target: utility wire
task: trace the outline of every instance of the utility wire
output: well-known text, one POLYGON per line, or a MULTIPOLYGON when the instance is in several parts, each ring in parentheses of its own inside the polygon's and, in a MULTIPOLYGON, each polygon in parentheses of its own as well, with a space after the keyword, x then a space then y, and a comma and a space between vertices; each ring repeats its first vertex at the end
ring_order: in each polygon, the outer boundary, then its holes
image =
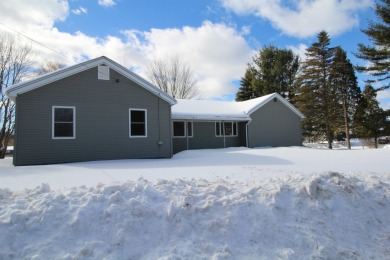
POLYGON ((48 49, 60 55, 73 62, 73 60, 67 56, 60 52, 53 49, 38 41, 24 34, 9 26, 1 22, 0 21, 0 25, 2 25, 7 28, 20 35, 42 46, 43 47, 48 49))
MULTIPOLYGON (((60 52, 47 46, 44 44, 26 35, 7 25, 3 23, 0 20, 0 25, 1 25, 7 28, 21 36, 26 38, 34 42, 43 47, 48 49, 61 56, 67 59, 72 62, 74 62, 72 59, 60 52)), ((109 75, 103 72, 99 72, 102 74, 106 76, 110 76, 109 75)), ((84 67, 88 68, 87 66, 84 67)))

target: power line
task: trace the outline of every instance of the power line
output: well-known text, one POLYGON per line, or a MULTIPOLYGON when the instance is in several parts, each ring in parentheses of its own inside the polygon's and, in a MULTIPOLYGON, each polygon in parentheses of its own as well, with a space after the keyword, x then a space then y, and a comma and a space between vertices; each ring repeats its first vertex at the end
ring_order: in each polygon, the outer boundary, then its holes
MULTIPOLYGON (((7 28, 20 35, 21 36, 26 38, 40 45, 45 48, 46 48, 63 57, 64 57, 70 61, 73 62, 73 60, 67 56, 60 52, 47 46, 44 44, 26 35, 7 25, 1 22, 0 21, 0 25, 2 25, 7 28)), ((109 76, 109 75, 103 72, 100 73, 103 74, 107 76, 109 76)), ((83 65, 87 68, 89 68, 85 66, 86 65, 83 65)))
POLYGON ((48 49, 54 52, 59 55, 60 55, 73 62, 73 60, 67 56, 60 52, 53 49, 38 41, 24 34, 9 26, 1 22, 0 21, 0 25, 2 25, 7 28, 20 35, 42 46, 43 47, 48 49))

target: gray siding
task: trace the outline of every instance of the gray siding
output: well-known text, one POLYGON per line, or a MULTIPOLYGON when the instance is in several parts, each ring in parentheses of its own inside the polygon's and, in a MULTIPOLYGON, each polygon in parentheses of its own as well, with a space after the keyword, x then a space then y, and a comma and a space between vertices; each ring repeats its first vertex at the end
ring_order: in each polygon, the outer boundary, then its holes
POLYGON ((299 116, 292 111, 288 107, 278 100, 277 102, 271 101, 266 104, 251 114, 252 120, 248 127, 249 147, 268 146, 298 146, 302 145, 301 124, 301 120, 299 116))
MULTIPOLYGON (((239 123, 238 130, 238 136, 234 137, 225 137, 225 144, 223 137, 217 137, 215 134, 215 122, 203 122, 193 121, 193 137, 188 138, 188 150, 199 149, 208 149, 219 148, 232 147, 245 146, 245 141, 243 143, 242 140, 245 140, 245 136, 243 137, 241 136, 246 134, 245 131, 241 131, 242 127, 240 126, 244 123, 239 123)), ((187 149, 187 139, 182 137, 177 138, 175 136, 173 139, 173 148, 174 154, 187 149)))
POLYGON ((17 107, 16 128, 16 154, 14 158, 14 165, 44 164, 96 160, 124 159, 133 158, 152 158, 171 157, 171 108, 169 104, 110 68, 110 81, 97 79, 97 67, 96 67, 20 95, 16 99, 17 107), (76 106, 76 138, 72 140, 52 140, 52 106, 76 106), (129 108, 147 109, 147 138, 129 138, 129 108), (162 140, 162 145, 157 143, 162 140), (118 84, 115 80, 120 79, 118 84))

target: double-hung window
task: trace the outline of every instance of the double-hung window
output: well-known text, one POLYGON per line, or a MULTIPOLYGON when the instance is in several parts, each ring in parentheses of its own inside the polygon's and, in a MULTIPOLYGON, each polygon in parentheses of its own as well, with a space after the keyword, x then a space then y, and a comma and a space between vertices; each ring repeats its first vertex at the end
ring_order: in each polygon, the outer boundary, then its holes
POLYGON ((52 138, 55 139, 75 139, 76 133, 75 134, 76 114, 75 116, 76 109, 75 107, 63 106, 53 106, 52 109, 52 138))
POLYGON ((225 136, 229 137, 230 136, 236 136, 238 135, 237 126, 237 122, 216 122, 215 125, 215 132, 216 136, 220 137, 225 136))
POLYGON ((130 109, 129 112, 129 136, 132 137, 147 137, 147 110, 145 109, 130 109))
POLYGON ((192 122, 178 121, 174 121, 173 124, 173 136, 176 137, 193 137, 193 126, 192 122))

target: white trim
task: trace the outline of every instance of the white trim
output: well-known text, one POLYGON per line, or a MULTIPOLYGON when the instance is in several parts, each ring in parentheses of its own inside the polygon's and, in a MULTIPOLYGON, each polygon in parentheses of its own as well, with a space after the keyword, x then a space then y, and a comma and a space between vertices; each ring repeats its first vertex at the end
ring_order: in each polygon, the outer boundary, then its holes
POLYGON ((249 132, 248 127, 249 129, 249 124, 253 121, 251 120, 249 121, 245 124, 246 138, 246 147, 250 148, 249 147, 249 135, 248 137, 249 132))
POLYGON ((6 90, 6 94, 12 101, 16 100, 17 95, 22 94, 59 80, 81 72, 101 65, 105 65, 116 71, 131 80, 135 82, 147 90, 156 95, 160 97, 171 105, 173 105, 177 103, 176 99, 173 98, 155 86, 138 75, 132 72, 126 68, 119 64, 111 60, 104 56, 78 64, 44 75, 35 79, 30 80, 26 81, 13 85, 6 90))
POLYGON ((236 121, 238 122, 247 121, 251 119, 248 115, 241 115, 243 116, 235 115, 216 115, 196 114, 185 114, 174 112, 172 112, 172 119, 174 120, 181 121, 185 120, 194 121, 208 122, 213 121, 236 121))
POLYGON ((186 126, 187 136, 190 138, 192 138, 194 134, 193 129, 193 122, 191 121, 186 121, 187 128, 186 126), (188 128, 189 130, 188 125, 190 122, 191 124, 191 135, 188 135, 188 128))
POLYGON ((134 108, 130 108, 129 111, 129 138, 147 138, 147 109, 134 108), (145 113, 145 135, 131 135, 131 111, 144 111, 145 113))
POLYGON ((173 120, 172 123, 172 137, 175 138, 185 138, 190 137, 188 138, 193 138, 193 123, 192 121, 180 120, 173 120), (174 131, 174 123, 176 122, 183 123, 184 125, 184 135, 182 136, 175 136, 174 131), (191 123, 191 131, 192 135, 188 135, 188 123, 191 123))
POLYGON ((76 139, 76 107, 72 106, 52 106, 52 138, 53 140, 57 140, 76 139), (73 123, 72 121, 73 127, 73 136, 71 137, 55 137, 55 109, 58 108, 65 108, 72 109, 73 111, 73 123))

